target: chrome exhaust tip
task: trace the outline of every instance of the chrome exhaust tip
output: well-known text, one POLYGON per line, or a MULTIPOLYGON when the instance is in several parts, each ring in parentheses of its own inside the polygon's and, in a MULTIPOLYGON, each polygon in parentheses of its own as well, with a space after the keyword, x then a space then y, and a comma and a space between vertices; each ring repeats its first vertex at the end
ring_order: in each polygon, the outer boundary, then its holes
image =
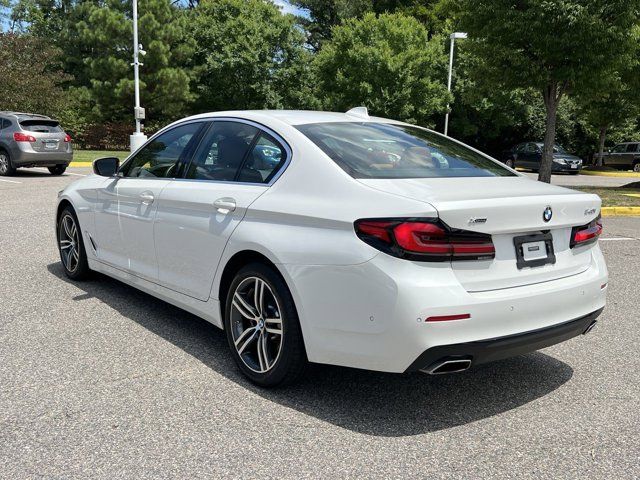
POLYGON ((591 332, 595 327, 597 323, 598 322, 594 320, 588 327, 584 330, 583 335, 585 335, 591 332))
POLYGON ((447 360, 441 360, 436 362, 429 367, 419 371, 432 375, 439 375, 443 374, 456 373, 464 371, 470 368, 472 363, 472 359, 451 359, 447 360))

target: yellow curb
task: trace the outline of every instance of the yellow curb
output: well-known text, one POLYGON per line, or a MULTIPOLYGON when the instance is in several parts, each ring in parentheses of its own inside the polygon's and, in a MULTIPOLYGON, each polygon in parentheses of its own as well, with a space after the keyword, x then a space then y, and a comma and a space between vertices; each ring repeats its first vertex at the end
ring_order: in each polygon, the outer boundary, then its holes
POLYGON ((611 206, 613 207, 602 207, 601 212, 602 216, 640 216, 640 207, 611 206))
POLYGON ((618 177, 629 177, 640 178, 640 173, 636 172, 616 172, 604 171, 584 170, 584 169, 580 171, 580 174, 585 175, 601 176, 618 177))
POLYGON ((640 198, 640 194, 632 193, 630 194, 622 194, 625 196, 637 198, 640 198))
POLYGON ((69 165, 69 167, 90 167, 92 166, 92 162, 74 162, 72 161, 69 165))

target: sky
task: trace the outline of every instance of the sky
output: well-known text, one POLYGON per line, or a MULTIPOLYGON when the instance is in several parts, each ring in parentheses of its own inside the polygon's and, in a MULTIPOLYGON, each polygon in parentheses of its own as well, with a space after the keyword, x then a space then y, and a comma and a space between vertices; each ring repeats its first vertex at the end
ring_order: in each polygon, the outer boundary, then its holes
POLYGON ((272 0, 274 4, 280 7, 281 11, 284 13, 289 13, 300 16, 308 16, 308 12, 306 10, 296 7, 292 5, 286 0, 272 0))

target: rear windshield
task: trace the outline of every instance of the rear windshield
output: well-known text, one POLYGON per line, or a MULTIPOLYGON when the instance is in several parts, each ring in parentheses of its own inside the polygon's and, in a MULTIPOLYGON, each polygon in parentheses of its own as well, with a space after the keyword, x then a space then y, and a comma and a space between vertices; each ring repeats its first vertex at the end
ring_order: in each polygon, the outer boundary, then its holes
POLYGON ((445 137, 417 127, 381 123, 337 122, 299 125, 295 126, 320 148, 345 171, 355 178, 415 178, 516 176, 512 172, 484 156, 445 137))
POLYGON ((20 122, 20 126, 25 130, 33 132, 50 133, 58 133, 63 132, 63 130, 58 122, 53 120, 24 120, 20 122))

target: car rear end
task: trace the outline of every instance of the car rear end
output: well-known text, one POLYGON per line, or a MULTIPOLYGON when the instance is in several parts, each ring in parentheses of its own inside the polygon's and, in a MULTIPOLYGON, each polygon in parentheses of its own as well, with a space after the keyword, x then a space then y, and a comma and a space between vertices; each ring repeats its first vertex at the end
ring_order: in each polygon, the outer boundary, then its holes
MULTIPOLYGON (((323 298, 340 298, 340 310, 348 313, 348 318, 327 305, 315 323, 329 326, 322 331, 324 351, 320 352, 321 361, 389 372, 422 371, 435 374, 459 371, 474 365, 540 349, 590 331, 605 304, 608 273, 597 240, 602 231, 599 197, 530 180, 461 144, 415 127, 373 126, 365 124, 352 129, 366 128, 366 132, 349 135, 347 126, 300 129, 361 184, 380 192, 425 203, 424 214, 378 216, 373 204, 353 223, 353 232, 362 242, 363 248, 372 248, 372 259, 335 273, 328 268, 316 273, 325 279, 312 279, 311 286, 323 285, 323 298), (356 322, 361 318, 370 318, 370 324, 356 322)), ((304 289, 311 272, 306 272, 297 288, 304 289)))
POLYGON ((71 138, 63 129, 58 121, 43 116, 29 115, 16 115, 12 127, 11 136, 9 140, 11 160, 14 167, 32 167, 39 166, 43 167, 68 166, 72 159, 72 151, 71 138))

